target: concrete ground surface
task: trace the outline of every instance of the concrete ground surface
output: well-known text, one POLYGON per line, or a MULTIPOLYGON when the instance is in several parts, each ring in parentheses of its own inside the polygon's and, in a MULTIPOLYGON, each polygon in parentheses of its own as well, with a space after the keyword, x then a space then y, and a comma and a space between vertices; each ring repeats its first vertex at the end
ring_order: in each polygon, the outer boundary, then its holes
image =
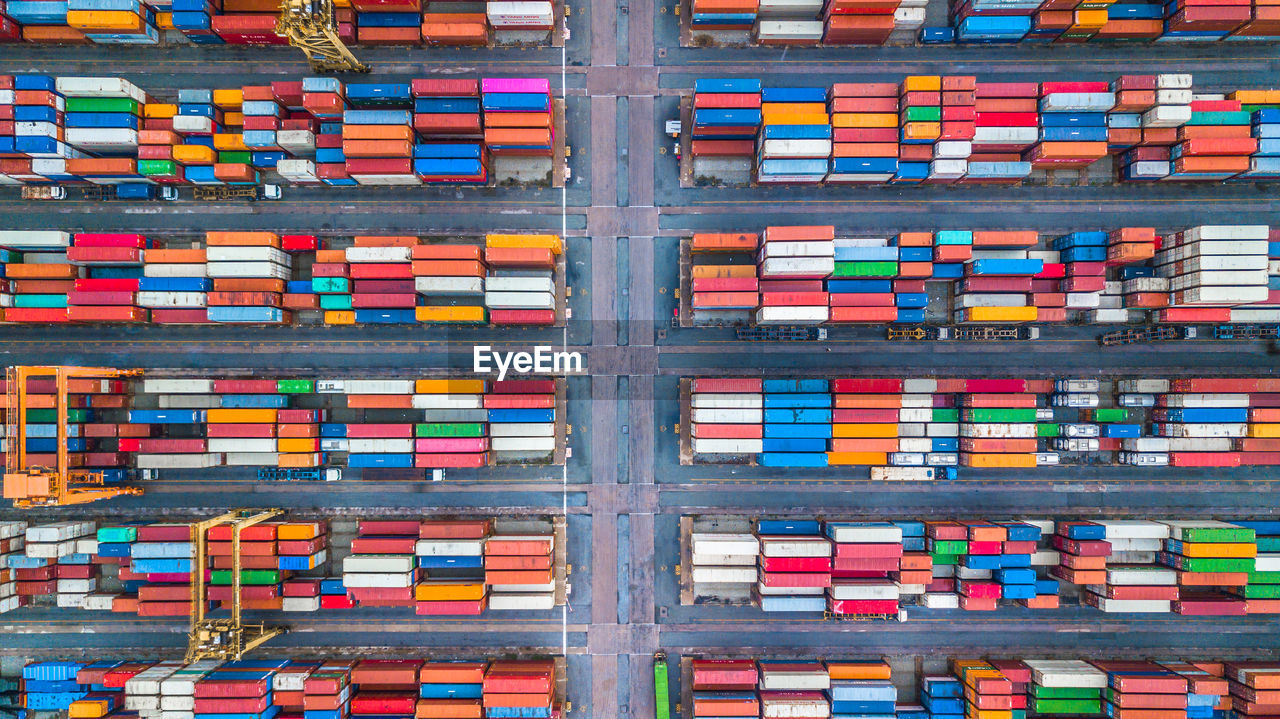
MULTIPOLYGON (((907 623, 843 623, 768 617, 750 608, 680 607, 675 574, 678 517, 688 514, 842 514, 885 517, 1149 516, 1272 516, 1280 509, 1274 470, 1205 473, 1068 467, 1032 476, 973 472, 948 485, 876 485, 861 475, 831 471, 780 474, 753 467, 679 465, 677 378, 693 375, 895 375, 916 376, 1273 375, 1277 349, 1264 343, 1195 342, 1101 350, 1095 328, 1049 328, 1041 341, 1009 344, 888 345, 880 330, 841 330, 826 345, 753 345, 737 342, 729 330, 672 329, 678 238, 695 230, 757 231, 770 224, 833 224, 843 230, 874 231, 957 228, 1071 230, 1141 224, 1280 223, 1276 186, 1204 184, 1115 187, 680 188, 676 158, 662 128, 698 76, 758 77, 778 85, 897 80, 908 74, 975 74, 987 80, 1110 79, 1121 73, 1193 72, 1199 89, 1274 86, 1280 70, 1276 46, 1255 44, 879 48, 680 48, 674 2, 603 0, 569 7, 567 47, 530 49, 358 48, 375 71, 350 81, 394 81, 430 75, 547 76, 566 99, 571 178, 565 190, 500 188, 288 188, 278 203, 22 203, 11 188, 0 189, 4 229, 174 231, 257 229, 331 234, 529 230, 562 232, 570 238, 568 268, 573 320, 556 330, 448 330, 414 327, 334 328, 0 328, 0 362, 102 364, 167 370, 301 372, 345 376, 469 368, 472 343, 567 346, 585 352, 590 376, 570 379, 567 410, 572 455, 564 467, 515 467, 449 475, 443 483, 351 481, 320 487, 258 483, 246 472, 163 476, 144 496, 68 511, 32 513, 33 522, 72 516, 119 518, 191 517, 232 506, 275 506, 302 512, 377 515, 568 513, 572 592, 566 609, 542 616, 438 620, 384 610, 357 610, 341 617, 273 616, 293 628, 261 652, 463 656, 514 652, 568 654, 570 717, 653 716, 651 654, 838 656, 927 653, 1118 656, 1250 654, 1280 648, 1274 620, 1104 616, 1086 611, 910 614, 907 623)), ((0 46, 0 65, 7 72, 122 75, 165 98, 181 87, 223 87, 308 75, 301 55, 287 48, 193 47, 139 48, 0 46)), ((0 652, 13 656, 112 656, 172 655, 185 641, 181 622, 28 609, 0 616, 0 652)))

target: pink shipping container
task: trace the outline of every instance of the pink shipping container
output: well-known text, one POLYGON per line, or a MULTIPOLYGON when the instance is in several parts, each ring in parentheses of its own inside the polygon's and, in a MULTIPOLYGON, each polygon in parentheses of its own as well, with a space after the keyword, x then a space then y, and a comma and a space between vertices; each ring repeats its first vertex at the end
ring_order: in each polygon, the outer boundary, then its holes
POLYGON ((489 456, 487 452, 480 453, 421 453, 415 454, 415 468, 473 468, 484 467, 489 464, 489 456))
POLYGON ((459 453, 472 453, 489 451, 489 441, 487 437, 475 437, 473 438, 419 438, 415 440, 415 453, 434 453, 438 454, 459 453))
POLYGON ((214 392, 221 394, 277 394, 277 385, 276 380, 251 380, 229 379, 215 379, 213 385, 214 392))
POLYGON ((413 424, 347 424, 347 438, 408 438, 413 437, 413 424))

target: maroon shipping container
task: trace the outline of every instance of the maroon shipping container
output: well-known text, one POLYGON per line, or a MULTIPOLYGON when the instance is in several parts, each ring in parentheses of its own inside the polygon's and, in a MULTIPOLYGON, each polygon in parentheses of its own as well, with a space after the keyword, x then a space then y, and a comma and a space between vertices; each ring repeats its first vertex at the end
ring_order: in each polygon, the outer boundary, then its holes
POLYGON ((1179 596, 1179 589, 1176 585, 1164 586, 1110 586, 1106 586, 1106 597, 1111 599, 1124 600, 1176 600, 1179 596))
MULTIPOLYGON (((258 585, 254 586, 241 586, 241 597, 245 600, 258 600, 275 599, 280 595, 277 585, 258 585)), ((232 601, 234 594, 230 585, 217 585, 207 587, 207 598, 212 601, 232 601)))
POLYGON ((313 423, 321 420, 321 411, 310 409, 281 409, 277 411, 277 421, 282 424, 291 423, 313 423))
MULTIPOLYGON (((418 681, 418 675, 423 662, 419 660, 361 660, 351 672, 351 682, 358 684, 371 684, 387 686, 399 684, 416 689, 418 681)), ((403 713, 400 709, 357 713, 403 713)), ((417 699, 417 691, 407 693, 413 699, 417 699)), ((363 692, 361 696, 369 696, 363 692)), ((399 693, 395 696, 405 696, 399 693)), ((405 713, 413 711, 409 709, 405 713)))
POLYGON ((410 90, 414 97, 452 97, 479 96, 479 81, 475 79, 432 79, 420 78, 411 80, 410 90))
POLYGON ((287 597, 312 597, 319 596, 320 588, 320 584, 319 580, 290 580, 283 584, 282 596, 287 597))
POLYGON ((173 542, 190 541, 191 535, 190 525, 185 524, 154 524, 138 526, 136 530, 138 542, 173 542))
POLYGON ((495 325, 525 325, 548 326, 555 324, 555 310, 514 309, 499 310, 495 309, 489 312, 489 321, 495 325))
POLYGON ((360 263, 349 265, 350 277, 354 279, 374 279, 389 280, 406 279, 413 280, 412 264, 408 262, 401 263, 360 263))
POLYGON ((362 604, 366 602, 389 601, 398 602, 413 601, 414 587, 359 587, 347 589, 347 594, 362 604))
POLYGON ((196 309, 151 309, 151 322, 157 324, 209 324, 206 308, 196 309))
POLYGON ((380 294, 360 293, 351 295, 351 306, 356 309, 377 308, 412 308, 416 306, 417 294, 380 294))
POLYGON ((961 283, 962 292, 981 293, 1020 293, 1031 292, 1032 278, 1025 276, 995 277, 980 276, 966 277, 961 283))
POLYGON ((409 537, 391 536, 364 536, 353 538, 351 546, 352 552, 358 554, 413 554, 416 544, 417 534, 415 528, 413 536, 409 537))
POLYGON ((693 392, 698 393, 762 393, 762 379, 756 378, 694 378, 693 383, 693 392))
POLYGON ((693 689, 697 690, 741 687, 754 690, 758 680, 758 673, 754 660, 721 660, 697 659, 692 661, 692 671, 693 689))
MULTIPOLYGON (((203 679, 196 682, 194 696, 198 699, 218 699, 227 700, 265 698, 270 688, 271 679, 245 679, 227 680, 203 679)), ((214 713, 221 713, 225 710, 214 709, 204 710, 214 713)), ((210 675, 216 678, 217 673, 210 675)))
POLYGON ((206 440, 197 438, 185 439, 151 438, 142 438, 137 440, 139 449, 137 451, 145 453, 203 453, 207 451, 206 440))
POLYGON ((358 524, 358 535, 363 537, 377 535, 396 535, 418 537, 420 527, 420 523, 416 521, 394 520, 360 520, 358 524))
POLYGON ((555 381, 551 379, 541 380, 496 380, 491 383, 491 392, 501 394, 549 394, 555 392, 555 381))
POLYGON ((767 572, 792 572, 811 573, 830 572, 832 568, 831 558, 826 557, 760 557, 759 566, 767 572))
POLYGON ((837 379, 832 382, 832 391, 836 393, 894 393, 901 392, 903 384, 902 379, 863 379, 848 378, 844 379, 837 379))
POLYGON ((822 293, 825 289, 823 280, 785 280, 767 279, 758 281, 758 289, 762 292, 815 292, 822 293))

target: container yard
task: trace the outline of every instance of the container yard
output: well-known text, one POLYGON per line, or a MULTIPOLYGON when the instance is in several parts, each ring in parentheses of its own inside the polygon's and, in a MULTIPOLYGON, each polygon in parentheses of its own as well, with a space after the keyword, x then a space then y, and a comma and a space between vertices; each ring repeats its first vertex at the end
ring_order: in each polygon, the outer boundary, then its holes
POLYGON ((445 1, 385 0, 12 0, 0 3, 0 448, 0 719, 1272 719, 1280 715, 1280 297, 1280 61, 1274 0, 974 0, 445 1))

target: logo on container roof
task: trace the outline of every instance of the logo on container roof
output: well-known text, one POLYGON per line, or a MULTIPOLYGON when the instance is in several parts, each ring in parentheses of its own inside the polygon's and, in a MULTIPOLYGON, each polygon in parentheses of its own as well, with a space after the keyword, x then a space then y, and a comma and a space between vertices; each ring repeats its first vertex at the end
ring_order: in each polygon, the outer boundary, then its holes
POLYGON ((509 352, 495 351, 490 345, 478 345, 473 347, 473 371, 478 374, 492 374, 496 372, 498 381, 504 380, 509 370, 518 374, 551 375, 581 374, 585 372, 585 363, 580 352, 557 351, 550 346, 536 346, 532 352, 509 352))

